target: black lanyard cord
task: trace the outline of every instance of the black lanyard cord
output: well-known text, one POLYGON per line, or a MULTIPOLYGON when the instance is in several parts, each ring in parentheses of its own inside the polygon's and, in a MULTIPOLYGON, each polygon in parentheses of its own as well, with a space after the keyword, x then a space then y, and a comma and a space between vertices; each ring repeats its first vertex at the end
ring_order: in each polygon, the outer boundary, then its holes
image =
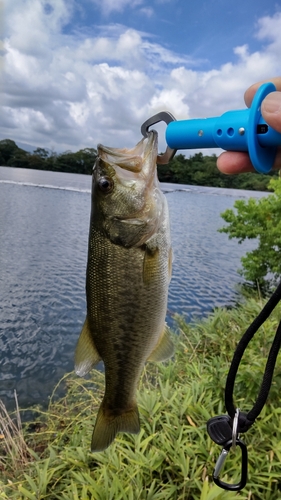
MULTIPOLYGON (((262 310, 252 323, 248 328, 238 344, 231 363, 227 378, 225 390, 225 405, 229 416, 234 419, 236 408, 233 401, 233 394, 236 375, 243 355, 250 341, 254 336, 257 331, 269 316, 278 303, 281 299, 281 282, 262 310)), ((239 432, 246 432, 254 422, 257 417, 260 413, 266 401, 271 385, 274 370, 277 356, 281 345, 281 322, 280 322, 270 350, 260 390, 256 401, 252 409, 246 414, 240 413, 238 425, 239 432)))
POLYGON ((258 416, 264 406, 270 390, 274 370, 277 357, 281 344, 281 320, 278 326, 268 357, 259 393, 253 407, 248 413, 242 412, 234 406, 233 395, 235 380, 240 363, 244 353, 249 343, 257 331, 269 316, 278 303, 281 299, 281 281, 280 283, 262 310, 246 331, 238 344, 231 363, 227 378, 225 390, 225 404, 228 415, 224 415, 213 417, 207 421, 207 431, 212 440, 217 444, 223 446, 221 453, 216 463, 213 475, 214 482, 221 488, 231 491, 239 491, 246 485, 247 481, 248 458, 247 447, 240 438, 239 433, 247 432, 258 416), (241 471, 240 480, 236 483, 226 483, 220 479, 220 474, 230 448, 235 449, 237 444, 241 449, 241 471))

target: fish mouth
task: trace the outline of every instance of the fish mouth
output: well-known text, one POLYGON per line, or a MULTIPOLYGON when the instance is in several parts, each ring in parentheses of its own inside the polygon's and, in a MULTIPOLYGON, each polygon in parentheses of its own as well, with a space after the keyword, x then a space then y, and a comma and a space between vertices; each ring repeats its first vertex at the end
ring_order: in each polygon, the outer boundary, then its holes
POLYGON ((148 161, 156 166, 156 160, 158 153, 158 135, 156 131, 153 130, 148 133, 148 136, 139 141, 135 147, 131 149, 125 148, 111 148, 98 143, 97 149, 99 158, 113 167, 118 167, 126 171, 134 173, 140 173, 142 170, 144 165, 151 155, 151 161, 148 161))

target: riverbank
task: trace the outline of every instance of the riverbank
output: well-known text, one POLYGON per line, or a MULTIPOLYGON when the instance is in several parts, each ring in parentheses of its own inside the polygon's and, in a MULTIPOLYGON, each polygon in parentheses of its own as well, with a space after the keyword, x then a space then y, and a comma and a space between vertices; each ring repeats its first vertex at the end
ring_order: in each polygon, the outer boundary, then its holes
MULTIPOLYGON (((228 500, 235 496, 247 500, 277 500, 280 496, 281 429, 280 418, 281 367, 278 361, 269 398, 260 418, 243 439, 247 443, 249 455, 249 478, 247 487, 238 494, 221 490, 214 485, 211 478, 213 468, 221 448, 212 443, 206 432, 206 422, 210 417, 224 413, 223 394, 227 372, 236 344, 249 324, 261 309, 263 301, 253 297, 233 309, 219 308, 202 321, 187 325, 181 318, 177 317, 176 358, 164 364, 148 364, 142 378, 137 396, 141 421, 141 431, 138 437, 120 433, 114 443, 105 452, 93 454, 89 451, 92 431, 96 415, 103 393, 103 374, 94 370, 88 380, 80 379, 72 373, 65 376, 62 382, 67 384, 67 392, 64 398, 57 400, 55 389, 47 412, 37 410, 38 417, 34 423, 30 423, 21 431, 19 422, 14 421, 17 432, 5 423, 2 409, 2 425, 0 464, 1 472, 0 497, 4 499, 57 499, 74 500, 91 498, 97 500, 121 499, 228 500), (8 436, 9 428, 12 435, 8 436)), ((235 386, 236 402, 243 412, 252 407, 258 393, 268 351, 277 326, 281 311, 280 306, 247 349, 244 360, 240 367, 235 386)), ((241 452, 237 451, 227 459, 223 480, 234 482, 239 479, 241 452)))

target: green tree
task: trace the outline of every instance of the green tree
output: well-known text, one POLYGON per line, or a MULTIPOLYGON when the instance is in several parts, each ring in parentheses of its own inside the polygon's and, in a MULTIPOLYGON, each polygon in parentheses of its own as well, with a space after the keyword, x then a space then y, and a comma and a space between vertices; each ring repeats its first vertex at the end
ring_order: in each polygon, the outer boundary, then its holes
POLYGON ((3 160, 3 165, 8 165, 9 160, 19 151, 24 151, 19 148, 18 147, 14 141, 10 139, 4 139, 0 141, 0 153, 3 160))
POLYGON ((67 151, 53 158, 53 166, 52 170, 56 170, 66 172, 74 173, 91 174, 96 158, 97 154, 96 150, 93 148, 86 148, 75 153, 71 151, 67 151))
POLYGON ((30 158, 31 155, 27 152, 19 148, 17 148, 11 156, 7 162, 7 166, 9 166, 19 168, 30 168, 29 162, 30 158))
POLYGON ((50 152, 47 150, 43 148, 37 147, 33 152, 33 154, 40 157, 41 158, 45 159, 49 157, 50 156, 50 152))
POLYGON ((187 158, 182 154, 175 155, 168 165, 158 165, 158 175, 160 181, 165 182, 216 187, 267 191, 270 178, 270 176, 277 176, 276 171, 272 172, 268 175, 263 175, 256 173, 248 173, 237 175, 227 175, 220 172, 217 167, 217 155, 205 156, 200 152, 187 158))
POLYGON ((4 166, 5 164, 5 160, 1 153, 0 154, 0 166, 4 166))
POLYGON ((267 196, 259 199, 250 198, 249 200, 236 200, 234 206, 236 210, 228 209, 220 215, 229 225, 222 228, 218 231, 228 234, 229 238, 237 238, 239 244, 248 239, 256 239, 258 244, 257 248, 245 254, 247 255, 241 258, 242 266, 241 274, 248 280, 264 288, 270 284, 276 282, 280 276, 281 272, 281 261, 280 257, 281 251, 281 178, 273 179, 272 177, 268 186, 274 191, 267 196))

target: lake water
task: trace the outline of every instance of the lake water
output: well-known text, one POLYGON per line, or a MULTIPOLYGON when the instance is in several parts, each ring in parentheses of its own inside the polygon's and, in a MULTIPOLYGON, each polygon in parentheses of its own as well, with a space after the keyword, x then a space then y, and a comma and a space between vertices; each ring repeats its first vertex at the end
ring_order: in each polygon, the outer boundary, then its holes
MULTIPOLYGON (((37 403, 46 403, 57 381, 67 372, 73 370, 73 354, 85 315, 85 277, 90 206, 91 177, 83 175, 48 172, 0 167, 0 347, 1 351, 0 370, 0 397, 10 409, 13 405, 13 393, 16 388, 20 406, 24 407, 37 403)), ((187 320, 205 315, 215 307, 234 303, 236 295, 235 286, 242 281, 236 270, 240 267, 240 257, 255 246, 254 241, 239 245, 235 240, 229 241, 227 235, 216 232, 225 223, 220 216, 221 212, 232 206, 236 198, 261 197, 266 193, 166 184, 161 184, 169 203, 174 256, 173 273, 169 294, 167 321, 171 324, 173 313, 184 314, 187 320)))

